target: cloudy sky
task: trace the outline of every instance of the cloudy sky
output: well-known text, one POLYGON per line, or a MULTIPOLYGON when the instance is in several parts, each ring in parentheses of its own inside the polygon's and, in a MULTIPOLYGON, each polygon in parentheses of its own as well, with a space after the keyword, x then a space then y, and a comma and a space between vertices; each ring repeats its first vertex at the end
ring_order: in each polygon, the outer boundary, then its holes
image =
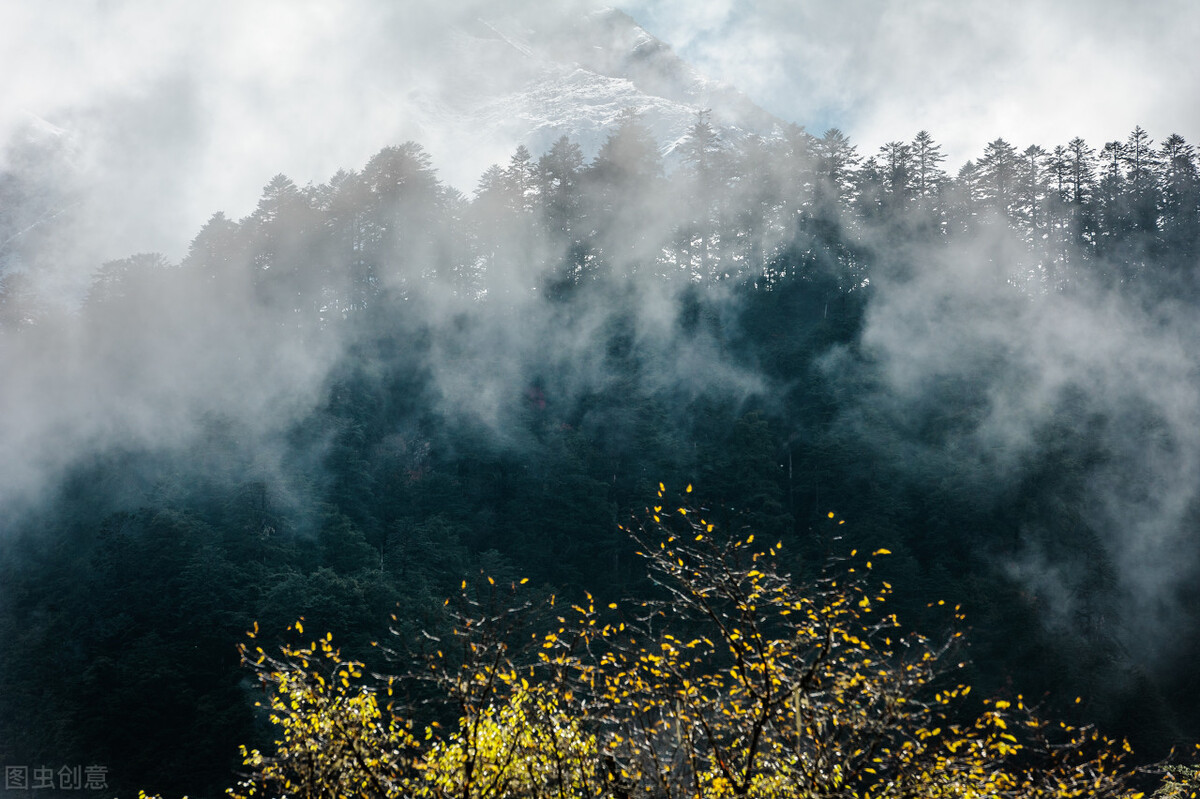
MULTIPOLYGON (((383 0, 162 3, 145 0, 81 0, 67 4, 17 0, 0 5, 0 141, 37 117, 77 134, 77 162, 88 170, 108 206, 134 209, 95 227, 106 233, 96 248, 104 257, 155 249, 176 258, 200 224, 219 208, 235 218, 251 211, 260 189, 275 173, 284 172, 300 183, 325 181, 338 167, 357 167, 383 146, 414 137, 426 145, 444 174, 477 175, 498 149, 475 155, 442 153, 429 126, 414 126, 406 101, 414 90, 437 85, 448 57, 437 35, 451 20, 483 10, 494 16, 503 3, 468 0, 440 3, 383 0)), ((1095 145, 1124 136, 1139 123, 1158 141, 1177 131, 1190 141, 1200 137, 1200 70, 1195 69, 1194 34, 1200 27, 1200 5, 1184 0, 907 0, 819 0, 630 0, 619 5, 709 75, 734 85, 774 113, 818 133, 833 125, 845 130, 864 152, 928 128, 945 146, 954 169, 998 135, 1018 144, 1056 145, 1080 134, 1095 145)), ((531 0, 513 2, 538 10, 531 0)))
POLYGON ((1123 137, 1139 123, 1158 141, 1176 131, 1192 142, 1200 135, 1200 74, 1195 53, 1200 24, 1200 5, 1188 0, 856 0, 845 2, 810 0, 634 0, 621 6, 709 75, 732 83, 772 112, 820 134, 828 125, 843 128, 864 150, 893 139, 906 140, 923 127, 944 143, 957 165, 981 152, 985 143, 999 136, 1022 146, 1035 143, 1050 147, 1080 134, 1094 144, 1123 137))

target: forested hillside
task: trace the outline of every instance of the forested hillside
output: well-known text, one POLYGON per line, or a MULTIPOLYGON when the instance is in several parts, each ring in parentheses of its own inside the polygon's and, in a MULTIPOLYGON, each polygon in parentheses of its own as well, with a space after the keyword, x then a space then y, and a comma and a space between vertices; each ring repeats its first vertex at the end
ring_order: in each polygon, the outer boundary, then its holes
MULTIPOLYGON (((445 187, 419 144, 399 144, 317 186, 274 177, 246 219, 213 214, 179 264, 150 252, 101 265, 78 309, 37 294, 29 280, 66 217, 4 216, 0 357, 6 371, 4 435, 24 454, 0 469, 0 762, 106 764, 112 788, 210 795, 231 783, 240 744, 269 736, 235 646, 256 622, 267 640, 302 615, 313 630, 335 630, 349 651, 382 637, 394 612, 403 640, 438 624, 434 612, 467 574, 530 582, 540 592, 617 598, 644 578, 617 523, 653 503, 659 484, 687 485, 717 524, 785 541, 786 566, 809 576, 828 554, 887 547, 893 554, 875 570, 895 586, 894 609, 910 625, 939 624, 929 602, 961 603, 970 629, 970 680, 988 694, 1034 696, 1075 721, 1094 722, 1151 757, 1200 734, 1200 603, 1197 475, 1200 453, 1199 313, 1200 180, 1194 148, 1175 134, 1157 144, 1139 127, 1123 142, 1018 147, 998 138, 953 175, 929 132, 864 155, 838 130, 728 146, 699 114, 681 168, 664 174, 658 142, 628 113, 591 161, 565 136, 544 154, 521 149, 483 175, 472 198, 445 187)), ((0 178, 6 208, 30 207, 29 188, 15 172, 0 178)))

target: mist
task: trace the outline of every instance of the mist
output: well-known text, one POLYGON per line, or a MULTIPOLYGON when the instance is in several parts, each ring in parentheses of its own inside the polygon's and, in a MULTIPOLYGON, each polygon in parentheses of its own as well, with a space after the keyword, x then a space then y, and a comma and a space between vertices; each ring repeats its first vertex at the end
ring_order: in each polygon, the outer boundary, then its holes
MULTIPOLYGON (((10 65, 0 91, 0 141, 36 140, 65 150, 74 232, 49 281, 70 303, 77 299, 95 265, 136 252, 161 252, 174 261, 184 256, 191 235, 216 210, 238 219, 250 212, 259 189, 280 171, 303 183, 324 181, 339 168, 363 163, 382 147, 411 139, 422 141, 438 159, 450 183, 467 192, 488 164, 506 157, 513 140, 473 137, 463 129, 462 88, 477 83, 455 40, 455 31, 479 18, 492 5, 462 0, 448 4, 394 7, 365 0, 333 9, 317 3, 216 4, 200 9, 168 9, 133 0, 117 3, 93 3, 67 14, 31 6, 5 8, 0 42, 10 65)), ((521 63, 487 63, 489 79, 500 87, 517 79, 521 63)), ((532 7, 510 2, 501 15, 514 20, 533 19, 532 7)), ((0 167, 19 172, 29 168, 9 146, 0 167)), ((562 4, 553 25, 591 7, 562 4)))
POLYGON ((1141 125, 1152 130, 1194 132, 1200 125, 1195 109, 1177 99, 1195 94, 1197 77, 1178 68, 1189 56, 1197 9, 1182 0, 1156 0, 1133 7, 1117 2, 1006 2, 925 0, 901 6, 870 0, 847 7, 831 3, 794 4, 760 0, 656 0, 622 5, 649 30, 674 45, 682 56, 714 78, 732 83, 769 111, 819 132, 833 125, 854 133, 859 142, 880 143, 921 128, 936 132, 952 162, 962 164, 996 135, 1025 142, 1048 142, 1075 135, 1098 140, 1141 125))
MULTIPOLYGON (((450 577, 482 568, 574 589, 594 579, 611 588, 630 580, 613 522, 646 503, 660 481, 678 478, 724 517, 787 539, 811 564, 829 544, 820 527, 832 508, 848 520, 845 543, 893 548, 918 613, 931 589, 959 592, 1002 632, 994 591, 1037 622, 1024 637, 1074 670, 1022 666, 1031 684, 1080 679, 1099 696, 1094 715, 1138 728, 1121 710, 1151 695, 1168 705, 1194 650, 1200 426, 1196 265, 1200 226, 1194 151, 1164 139, 1135 164, 1138 131, 1100 154, 1079 147, 1072 195, 1065 130, 1023 154, 1000 138, 972 162, 950 162, 937 142, 918 171, 918 142, 892 141, 873 155, 835 127, 819 135, 787 125, 728 88, 706 82, 626 16, 579 2, 550 18, 531 5, 460 4, 416 12, 363 1, 334 13, 318 3, 174 11, 117 3, 48 26, 42 13, 20 12, 12 51, 44 81, 5 85, 0 198, 0 530, 11 575, 63 570, 80 578, 160 528, 180 533, 180 574, 225 573, 254 586, 210 626, 222 633, 251 617, 321 612, 372 640, 352 612, 394 603, 417 618, 450 577)), ((61 612, 53 578, 0 593, 0 633, 61 612)), ((63 663, 83 674, 97 651, 145 638, 104 626, 63 663)), ((1142 726, 1161 736, 1189 725, 1185 704, 1142 726)), ((49 623, 21 639, 21 658, 53 638, 49 623)), ((863 122, 867 138, 909 137, 863 122)), ((19 696, 0 730, 16 728, 19 696)), ((999 674, 1017 660, 982 664, 999 674)))
MULTIPOLYGON (((1079 520, 1096 533, 1116 576, 1115 594, 1104 597, 1105 612, 1119 615, 1120 642, 1148 664, 1177 655, 1186 642, 1177 634, 1194 612, 1185 598, 1196 578, 1197 460, 1200 456, 1200 385, 1192 349, 1200 331, 1189 302, 1147 297, 1135 286, 1111 286, 1085 271, 1066 292, 1016 289, 1025 276, 1013 271, 1023 255, 1012 241, 997 248, 986 232, 946 251, 917 253, 914 269, 902 275, 877 274, 859 342, 861 362, 840 348, 827 354, 824 367, 834 380, 849 372, 859 392, 839 420, 856 440, 883 448, 899 473, 955 482, 982 507, 1001 512, 1032 482, 1054 478, 1040 471, 1057 457, 1064 438, 1087 441, 1093 453, 1079 485, 1056 489, 1057 501, 1078 507, 1079 520), (931 441, 917 431, 931 423, 941 429, 931 441), (864 378, 875 388, 861 392, 864 378)), ((999 564, 1043 598, 1046 623, 1064 636, 1087 613, 1081 561, 1066 553, 1047 554, 1047 543, 1063 533, 1018 522, 1016 551, 1000 555, 999 564)), ((977 554, 991 558, 999 554, 986 548, 977 554)))

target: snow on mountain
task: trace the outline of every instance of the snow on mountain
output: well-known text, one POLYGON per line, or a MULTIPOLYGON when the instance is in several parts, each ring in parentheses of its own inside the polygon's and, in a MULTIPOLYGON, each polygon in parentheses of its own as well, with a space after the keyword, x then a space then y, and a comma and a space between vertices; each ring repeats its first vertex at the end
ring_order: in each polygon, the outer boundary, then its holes
POLYGON ((729 87, 706 78, 621 11, 609 9, 569 19, 504 17, 475 19, 456 27, 449 35, 452 68, 438 83, 410 92, 408 101, 420 142, 430 151, 441 174, 451 185, 468 191, 489 164, 505 162, 518 144, 525 144, 536 157, 564 134, 579 144, 588 158, 595 154, 625 109, 633 108, 657 139, 668 168, 701 109, 711 110, 711 122, 726 143, 736 143, 751 135, 770 137, 782 135, 786 125, 729 87))
POLYGON ((23 270, 22 249, 26 239, 37 237, 40 227, 47 225, 70 209, 78 144, 70 132, 30 112, 22 110, 9 140, 0 152, 0 279, 8 272, 23 270))
MULTIPOLYGON (((751 135, 780 136, 787 126, 729 87, 706 78, 622 11, 594 9, 593 0, 566 0, 553 4, 451 0, 434 13, 365 16, 380 23, 365 32, 355 14, 330 14, 324 35, 280 38, 296 48, 270 50, 271 39, 201 36, 194 44, 171 40, 188 58, 167 58, 129 85, 115 84, 92 96, 58 104, 48 99, 30 113, 0 118, 0 220, 0 274, 30 270, 47 292, 77 303, 98 264, 137 252, 160 252, 177 261, 200 226, 218 209, 235 220, 253 210, 258 191, 278 172, 302 184, 324 182, 340 168, 357 169, 382 148, 412 139, 425 148, 442 181, 469 195, 490 164, 505 164, 521 143, 537 157, 565 134, 593 158, 625 109, 635 109, 659 143, 669 170, 700 109, 711 109, 710 121, 727 144, 751 135)), ((252 30, 252 19, 237 18, 229 30, 252 30)), ((79 62, 99 73, 104 62, 79 62)))

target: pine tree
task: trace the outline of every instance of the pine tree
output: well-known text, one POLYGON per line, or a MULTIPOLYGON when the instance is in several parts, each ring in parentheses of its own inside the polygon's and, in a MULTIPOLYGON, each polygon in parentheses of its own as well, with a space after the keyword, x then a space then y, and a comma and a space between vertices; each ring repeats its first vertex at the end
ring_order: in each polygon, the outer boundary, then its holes
POLYGON ((728 182, 725 166, 725 149, 716 131, 709 121, 710 111, 704 110, 697 113, 697 118, 682 145, 684 169, 680 176, 681 184, 677 190, 687 208, 686 214, 676 235, 681 253, 680 264, 689 274, 702 280, 712 279, 721 273, 723 219, 720 199, 725 195, 728 182))
POLYGON ((1047 152, 1039 145, 1031 145, 1022 152, 1018 173, 1019 190, 1018 201, 1018 219, 1027 229, 1027 234, 1031 239, 1045 224, 1042 212, 1048 185, 1048 171, 1046 167, 1047 152))
POLYGON ((537 202, 539 188, 536 179, 536 166, 528 149, 523 144, 518 146, 504 172, 504 176, 510 197, 509 201, 514 212, 531 214, 537 202))
POLYGON ((444 216, 446 194, 437 178, 427 153, 413 141, 401 145, 386 147, 370 159, 361 173, 366 203, 363 246, 371 290, 379 292, 394 292, 403 295, 410 290, 421 275, 433 276, 438 254, 444 240, 440 226, 444 216))
POLYGON ((1070 181, 1070 202, 1078 207, 1090 202, 1094 188, 1096 163, 1095 150, 1089 147, 1082 138, 1076 137, 1069 142, 1067 147, 1070 181))
POLYGON ((1067 143, 1067 152, 1069 199, 1069 227, 1071 231, 1071 243, 1083 253, 1089 253, 1095 246, 1095 224, 1096 157, 1095 150, 1087 145, 1081 137, 1075 137, 1067 143))
POLYGON ((959 169, 952 184, 950 218, 955 221, 961 230, 971 230, 978 224, 978 218, 983 201, 984 193, 982 186, 982 169, 976 161, 968 159, 959 169))
POLYGON ((889 199, 889 212, 898 213, 903 211, 911 198, 919 189, 916 184, 915 175, 917 165, 911 146, 899 141, 885 143, 880 149, 879 156, 882 166, 883 185, 889 199))
POLYGON ((1153 147, 1153 142, 1145 131, 1138 125, 1126 140, 1123 156, 1126 172, 1129 223, 1131 230, 1147 237, 1156 236, 1158 229, 1158 211, 1160 202, 1157 175, 1159 164, 1158 154, 1153 147))
POLYGON ((818 216, 836 217, 839 208, 846 207, 853 198, 855 183, 854 169, 861 159, 848 137, 839 129, 831 128, 812 143, 815 166, 816 190, 815 209, 818 216))
POLYGON ((651 132, 632 109, 627 109, 620 115, 616 127, 603 144, 585 174, 588 193, 591 200, 588 214, 592 217, 595 247, 598 260, 609 270, 636 270, 656 261, 660 244, 651 238, 655 231, 652 221, 661 200, 663 166, 658 147, 651 132))
POLYGON ((1097 248, 1102 255, 1112 255, 1121 239, 1127 234, 1129 227, 1129 214, 1125 170, 1126 150, 1125 143, 1118 141, 1110 141, 1103 146, 1099 158, 1099 177, 1096 194, 1097 248))
POLYGON ((917 196, 927 200, 937 196, 947 176, 940 166, 946 159, 941 149, 928 131, 923 130, 918 132, 910 146, 913 158, 913 170, 914 186, 917 196))
POLYGON ((981 199, 1008 219, 1012 220, 1016 216, 1019 155, 1016 148, 1001 137, 987 144, 983 157, 979 159, 981 199))
POLYGON ((1197 166, 1195 149, 1178 134, 1173 134, 1163 141, 1158 153, 1162 188, 1162 230, 1164 257, 1168 259, 1176 270, 1191 269, 1200 248, 1200 170, 1197 166))
POLYGON ((927 236, 935 237, 942 234, 945 223, 942 196, 948 177, 941 165, 946 159, 940 146, 928 131, 923 130, 918 132, 909 146, 912 154, 912 185, 918 217, 918 223, 925 231, 927 236))
POLYGON ((562 265, 553 279, 552 291, 560 291, 565 287, 579 282, 587 256, 583 212, 582 179, 584 159, 580 147, 564 135, 555 142, 547 153, 539 158, 536 169, 536 176, 544 223, 549 241, 551 257, 558 256, 562 265))

